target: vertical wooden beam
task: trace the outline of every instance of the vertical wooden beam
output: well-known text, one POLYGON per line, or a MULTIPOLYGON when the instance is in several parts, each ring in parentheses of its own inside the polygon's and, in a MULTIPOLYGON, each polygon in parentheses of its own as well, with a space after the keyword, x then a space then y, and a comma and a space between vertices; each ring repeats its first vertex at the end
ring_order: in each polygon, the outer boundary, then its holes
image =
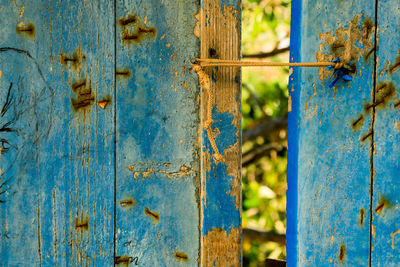
MULTIPOLYGON (((113 23, 113 6, 110 1, 69 0, 65 1, 17 0, 13 1, 3 1, 0 10, 1 19, 0 64, 0 108, 3 112, 0 117, 0 128, 9 127, 10 131, 0 131, 0 140, 8 139, 9 149, 3 149, 0 160, 0 184, 7 182, 1 189, 0 218, 0 266, 111 266, 113 247, 112 229, 114 200, 113 173, 113 126, 114 112, 112 103, 114 54, 113 23)), ((2 147, 6 148, 6 143, 2 142, 2 147)))
MULTIPOLYGON (((199 75, 201 83, 207 78, 211 88, 201 88, 201 163, 201 266, 241 266, 241 86, 240 69, 228 67, 206 69, 204 75, 199 75), (212 117, 212 123, 209 129, 207 124, 212 117), (214 139, 217 149, 212 145, 214 139)), ((239 0, 203 0, 201 4, 200 23, 201 57, 238 60, 241 56, 241 4, 239 0)))
POLYGON ((116 7, 117 21, 116 36, 117 40, 116 63, 117 77, 116 100, 116 147, 116 251, 115 264, 146 266, 198 266, 200 241, 199 220, 200 209, 199 204, 200 164, 198 140, 199 109, 198 98, 199 91, 195 74, 190 72, 191 62, 199 53, 199 42, 194 33, 199 5, 198 0, 118 0, 116 7))
POLYGON ((371 238, 371 266, 400 266, 400 181, 399 176, 400 166, 399 162, 400 154, 400 134, 399 130, 400 116, 399 112, 400 108, 400 96, 399 92, 400 84, 400 24, 399 20, 400 10, 400 2, 396 0, 378 1, 377 13, 378 29, 377 35, 376 70, 375 76, 376 80, 374 114, 375 121, 373 129, 374 135, 375 152, 373 156, 373 189, 371 238))
POLYGON ((293 0, 291 60, 296 62, 323 61, 331 61, 337 58, 354 65, 353 81, 348 82, 340 81, 330 88, 329 84, 333 81, 332 72, 322 68, 295 68, 291 70, 289 90, 290 95, 289 102, 288 215, 288 266, 324 266, 329 265, 368 266, 370 249, 369 244, 369 225, 371 158, 373 145, 371 135, 372 124, 371 111, 368 107, 373 97, 374 46, 375 1, 354 0, 345 1, 293 0))

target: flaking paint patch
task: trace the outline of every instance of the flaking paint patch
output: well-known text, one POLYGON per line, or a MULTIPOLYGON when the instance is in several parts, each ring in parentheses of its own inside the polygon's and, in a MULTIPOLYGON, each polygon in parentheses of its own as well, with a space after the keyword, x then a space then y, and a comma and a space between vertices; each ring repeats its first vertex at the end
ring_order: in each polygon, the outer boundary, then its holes
POLYGON ((240 259, 241 243, 241 228, 233 228, 227 233, 224 229, 218 228, 211 231, 206 235, 202 237, 205 250, 202 252, 204 256, 203 259, 203 266, 210 266, 229 267, 233 266, 238 267, 240 266, 237 259, 240 259))
POLYGON ((196 23, 194 29, 194 35, 198 38, 200 38, 201 31, 200 18, 201 15, 200 14, 201 10, 199 10, 199 12, 195 15, 196 23))
MULTIPOLYGON (((364 19, 363 23, 360 22, 361 15, 356 15, 353 20, 348 22, 347 26, 342 26, 333 34, 330 32, 320 34, 320 40, 323 41, 320 45, 320 49, 316 54, 316 58, 318 62, 330 62, 339 57, 341 61, 350 65, 352 61, 359 60, 364 55, 368 54, 374 47, 373 40, 375 28, 368 18, 364 19), (329 47, 329 50, 326 48, 329 47)), ((325 80, 332 75, 332 72, 324 68, 320 68, 318 73, 321 81, 325 80)))
MULTIPOLYGON (((193 171, 191 168, 185 165, 179 166, 181 167, 177 170, 159 169, 157 169, 157 165, 153 167, 141 168, 136 169, 134 164, 130 166, 128 166, 128 170, 132 172, 135 179, 144 178, 151 178, 151 175, 155 173, 165 174, 169 179, 177 178, 181 178, 185 176, 189 176, 193 171)), ((168 163, 166 167, 169 167, 168 163)))
POLYGON ((395 236, 398 234, 400 234, 400 229, 398 229, 398 230, 392 233, 391 232, 391 236, 392 246, 391 244, 392 249, 395 249, 395 236))
POLYGON ((236 167, 241 165, 240 143, 238 140, 236 143, 228 148, 224 152, 224 156, 227 167, 227 174, 233 177, 232 182, 231 188, 228 194, 235 199, 235 203, 236 209, 240 209, 241 205, 241 189, 242 191, 241 184, 241 168, 236 167))
MULTIPOLYGON (((211 113, 212 122, 211 127, 216 146, 222 156, 222 161, 217 161, 213 155, 213 151, 205 130, 201 129, 202 176, 201 185, 201 231, 202 235, 201 244, 201 262, 203 266, 241 266, 241 256, 240 177, 240 161, 241 111, 240 106, 241 102, 240 85, 240 67, 229 68, 215 67, 213 68, 205 68, 204 72, 209 78, 212 109, 209 114, 208 94, 205 90, 201 91, 201 128, 208 119, 207 116, 211 113)), ((202 3, 200 41, 201 39, 201 58, 215 58, 240 60, 240 22, 238 2, 230 1, 223 1, 204 0, 202 3), (229 44, 229 49, 226 49, 226 44, 229 44)))

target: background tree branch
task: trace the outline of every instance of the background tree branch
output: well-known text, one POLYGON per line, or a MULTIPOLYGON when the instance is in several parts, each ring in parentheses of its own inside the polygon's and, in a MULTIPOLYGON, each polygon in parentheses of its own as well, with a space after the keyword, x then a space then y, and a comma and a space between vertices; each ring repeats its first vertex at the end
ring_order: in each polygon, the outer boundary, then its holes
POLYGON ((273 50, 269 52, 264 52, 252 54, 243 54, 242 57, 245 58, 266 58, 270 57, 290 51, 290 47, 288 45, 287 47, 276 49, 273 50))
POLYGON ((255 139, 259 136, 263 136, 264 137, 271 133, 275 131, 286 129, 287 129, 287 117, 283 117, 285 118, 277 118, 268 120, 261 123, 254 127, 243 132, 242 142, 244 143, 255 139))
POLYGON ((280 234, 274 231, 266 231, 258 230, 250 228, 244 228, 243 231, 243 235, 244 239, 250 240, 253 241, 257 241, 261 243, 270 242, 275 242, 281 245, 285 245, 286 243, 286 235, 284 234, 280 234))
POLYGON ((284 148, 283 146, 277 143, 268 143, 270 144, 265 144, 261 146, 256 147, 242 155, 242 166, 245 167, 252 163, 256 162, 263 157, 268 155, 272 151, 278 151, 276 152, 283 150, 284 148))

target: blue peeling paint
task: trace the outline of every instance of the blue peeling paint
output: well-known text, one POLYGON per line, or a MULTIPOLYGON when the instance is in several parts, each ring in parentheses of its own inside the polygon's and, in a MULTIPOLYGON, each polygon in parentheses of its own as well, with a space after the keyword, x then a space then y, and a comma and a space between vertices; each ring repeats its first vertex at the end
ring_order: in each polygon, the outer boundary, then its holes
MULTIPOLYGON (((207 172, 206 197, 203 201, 204 214, 202 234, 203 236, 214 229, 221 228, 227 231, 228 235, 232 228, 236 228, 240 226, 240 211, 235 206, 235 198, 230 195, 232 185, 232 181, 235 177, 227 174, 227 165, 222 162, 218 163, 211 161, 211 170, 207 172)), ((218 113, 215 106, 212 113, 213 123, 211 127, 214 131, 216 128, 220 132, 215 139, 218 149, 221 154, 227 149, 237 142, 237 129, 232 123, 234 118, 233 115, 227 112, 222 113, 218 113)), ((212 148, 205 130, 203 132, 203 138, 205 141, 205 145, 202 149, 207 149, 211 155, 215 153, 212 148)))

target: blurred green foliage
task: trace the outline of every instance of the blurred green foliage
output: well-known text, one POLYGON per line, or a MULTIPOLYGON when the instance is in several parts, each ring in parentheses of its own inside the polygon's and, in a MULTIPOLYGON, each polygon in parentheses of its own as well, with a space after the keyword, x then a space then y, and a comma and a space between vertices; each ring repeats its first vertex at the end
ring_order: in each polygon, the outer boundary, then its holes
MULTIPOLYGON (((271 151, 255 163, 243 167, 243 227, 276 232, 284 235, 286 228, 286 198, 287 130, 282 129, 243 144, 243 153, 248 153, 265 144, 279 144, 283 149, 271 151)), ((251 130, 262 122, 287 116, 288 105, 288 76, 289 70, 285 68, 243 68, 243 96, 242 100, 243 122, 243 131, 251 130)), ((272 51, 289 45, 290 23, 290 0, 243 0, 243 11, 242 46, 244 55, 272 51)), ((245 239, 243 244, 244 266, 264 266, 265 258, 286 259, 285 247, 272 242, 260 243, 245 239)), ((290 54, 286 52, 264 60, 287 62, 290 54)))

